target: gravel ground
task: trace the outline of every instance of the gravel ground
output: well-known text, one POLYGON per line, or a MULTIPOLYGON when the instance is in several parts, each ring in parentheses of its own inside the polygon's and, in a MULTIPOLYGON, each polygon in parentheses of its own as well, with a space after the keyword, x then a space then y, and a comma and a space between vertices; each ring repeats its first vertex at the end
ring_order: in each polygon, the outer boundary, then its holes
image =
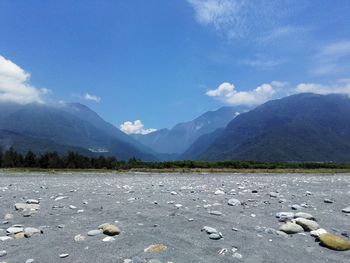
POLYGON ((321 227, 348 240, 350 235, 350 214, 342 212, 343 208, 350 206, 350 175, 259 174, 143 174, 137 173, 123 174, 71 173, 51 174, 35 173, 25 174, 0 172, 0 224, 0 236, 7 236, 6 229, 14 225, 21 225, 40 229, 44 232, 31 237, 0 241, 0 262, 14 263, 37 262, 122 262, 175 262, 255 262, 299 262, 350 262, 350 251, 339 252, 322 247, 308 232, 281 237, 271 229, 278 229, 280 223, 276 217, 277 212, 300 212, 292 210, 291 205, 300 205, 300 211, 312 214, 321 227), (88 231, 98 229, 98 226, 108 222, 120 227, 121 233, 113 237, 115 241, 103 242, 106 235, 87 236, 88 231), (40 201, 40 209, 29 217, 26 211, 15 210, 15 203, 25 203, 29 198, 40 201), (205 226, 213 227, 223 235, 220 240, 212 240, 206 232, 200 230, 205 226), (158 253, 144 250, 152 244, 160 244, 158 253), (228 200, 233 198, 237 199, 242 203, 235 206, 228 206, 228 200), (324 199, 330 199, 331 203, 325 203, 324 199), (64 259, 59 257, 68 254, 64 259))

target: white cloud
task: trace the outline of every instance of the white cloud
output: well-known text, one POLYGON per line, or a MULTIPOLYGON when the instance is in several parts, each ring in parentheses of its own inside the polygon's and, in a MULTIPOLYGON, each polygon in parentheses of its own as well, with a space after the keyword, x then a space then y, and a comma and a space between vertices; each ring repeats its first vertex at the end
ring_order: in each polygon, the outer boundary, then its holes
POLYGON ((34 102, 39 103, 43 103, 41 96, 46 94, 50 91, 47 89, 38 89, 32 86, 28 83, 30 78, 30 74, 14 63, 0 55, 0 101, 13 102, 23 104, 32 103, 34 102))
POLYGON ((92 95, 88 93, 86 93, 84 97, 85 100, 93 101, 99 103, 101 100, 101 98, 95 95, 92 95))
POLYGON ((197 22, 206 26, 211 26, 231 39, 247 38, 251 40, 259 39, 263 39, 262 36, 266 37, 265 41, 279 37, 283 37, 290 34, 295 31, 294 27, 283 24, 284 18, 290 17, 291 15, 295 15, 296 11, 302 8, 302 4, 295 4, 295 1, 283 0, 276 1, 266 0, 249 1, 241 0, 187 0, 191 7, 193 8, 197 22))
POLYGON ((275 81, 263 84, 252 90, 244 91, 238 91, 233 84, 226 82, 222 83, 217 89, 207 91, 206 95, 211 97, 215 97, 223 101, 228 104, 233 105, 247 105, 252 106, 261 104, 277 96, 282 93, 282 88, 288 84, 284 82, 275 81))
POLYGON ((333 75, 337 74, 346 73, 350 70, 350 40, 343 40, 341 41, 335 42, 322 47, 317 54, 314 59, 315 63, 313 70, 312 68, 312 73, 318 76, 329 75, 333 75))
POLYGON ((295 91, 298 93, 308 93, 324 94, 322 95, 329 94, 346 94, 350 96, 350 79, 342 79, 338 80, 334 83, 328 85, 311 83, 301 83, 296 86, 295 91))
POLYGON ((157 130, 152 128, 146 129, 144 129, 144 126, 140 120, 137 120, 133 122, 129 121, 127 121, 120 125, 120 130, 127 134, 140 134, 145 135, 153 132, 157 130))

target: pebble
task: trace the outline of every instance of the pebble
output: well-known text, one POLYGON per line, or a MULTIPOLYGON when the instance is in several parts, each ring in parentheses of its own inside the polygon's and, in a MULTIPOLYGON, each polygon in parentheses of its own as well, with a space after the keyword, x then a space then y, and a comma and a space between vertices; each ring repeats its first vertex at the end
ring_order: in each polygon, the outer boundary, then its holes
POLYGON ((297 218, 304 218, 309 220, 313 220, 315 219, 314 216, 311 215, 311 214, 303 212, 299 212, 295 213, 294 217, 297 218))
POLYGON ((6 250, 2 250, 1 252, 0 250, 0 257, 2 257, 7 255, 7 251, 6 250))
POLYGON ((28 204, 38 204, 41 202, 39 200, 33 199, 29 199, 25 202, 28 204))
POLYGON ((204 226, 202 229, 202 231, 204 231, 208 234, 217 233, 218 231, 214 228, 208 226, 204 226))
POLYGON ((119 235, 120 233, 120 229, 116 226, 112 224, 106 223, 101 225, 100 224, 99 229, 102 229, 103 234, 111 236, 119 235))
POLYGON ((218 190, 213 193, 216 195, 224 195, 225 193, 225 192, 221 190, 218 190))
POLYGON ((116 239, 111 236, 107 236, 109 237, 106 237, 101 241, 106 242, 111 242, 115 240, 116 239))
POLYGON ((62 258, 66 258, 70 255, 68 254, 64 253, 66 254, 60 254, 59 257, 62 258))
POLYGON ((324 203, 332 203, 334 202, 330 199, 324 199, 324 203))
POLYGON ((165 245, 161 244, 154 244, 144 249, 144 252, 155 253, 160 253, 166 250, 168 248, 165 245))
POLYGON ((319 228, 319 229, 311 231, 310 234, 312 236, 317 238, 322 234, 326 234, 327 232, 325 229, 321 228, 319 228))
POLYGON ((270 191, 269 196, 273 198, 276 198, 280 195, 276 192, 271 192, 270 191))
POLYGON ((85 240, 85 236, 84 236, 80 234, 79 234, 75 236, 74 239, 76 242, 80 242, 85 240))
POLYGON ((296 224, 300 225, 305 231, 313 231, 319 229, 319 224, 316 222, 312 220, 304 219, 306 218, 299 218, 295 219, 296 224))
POLYGON ((301 210, 304 208, 300 205, 295 204, 291 206, 291 209, 294 210, 301 210))
POLYGON ((279 227, 279 230, 286 233, 287 234, 294 234, 304 232, 304 229, 299 225, 291 222, 287 222, 283 224, 279 227))
POLYGON ((237 206, 241 205, 241 202, 237 199, 231 198, 233 199, 229 199, 228 201, 228 205, 231 206, 237 206))
POLYGON ((218 211, 214 211, 216 210, 212 211, 209 211, 209 214, 219 216, 223 215, 222 214, 222 212, 218 211))
POLYGON ((0 241, 6 241, 14 239, 13 238, 9 236, 1 236, 0 239, 0 241))
POLYGON ((280 212, 276 214, 276 218, 280 219, 278 220, 282 222, 293 219, 295 216, 296 215, 292 212, 280 212))
POLYGON ((6 231, 11 234, 15 234, 21 232, 25 231, 24 230, 24 228, 22 227, 9 227, 6 231))
POLYGON ((350 206, 348 207, 347 207, 343 209, 342 208, 342 212, 346 213, 350 213, 350 206))
POLYGON ((89 236, 95 236, 101 234, 102 234, 102 230, 101 229, 99 230, 91 230, 86 234, 89 236))
POLYGON ((209 235, 209 239, 216 240, 218 240, 222 238, 222 236, 218 233, 213 233, 209 235))
POLYGON ((42 232, 39 229, 31 227, 28 227, 24 228, 24 234, 26 238, 28 238, 35 234, 39 234, 42 232))
POLYGON ((27 258, 26 263, 32 263, 36 260, 32 259, 28 259, 27 258))

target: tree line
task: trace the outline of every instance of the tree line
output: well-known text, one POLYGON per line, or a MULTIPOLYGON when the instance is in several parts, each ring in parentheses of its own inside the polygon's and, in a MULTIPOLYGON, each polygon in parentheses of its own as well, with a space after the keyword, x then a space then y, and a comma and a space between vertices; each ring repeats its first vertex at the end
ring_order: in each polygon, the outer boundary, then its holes
POLYGON ((0 150, 0 168, 31 168, 54 169, 103 169, 118 170, 141 169, 267 169, 271 170, 276 169, 320 169, 324 168, 329 169, 350 169, 350 164, 326 163, 275 163, 248 161, 223 161, 217 162, 197 161, 187 160, 158 162, 145 162, 136 158, 132 158, 127 161, 122 160, 118 160, 114 157, 99 156, 97 157, 88 157, 76 152, 69 152, 65 155, 61 155, 56 152, 48 152, 43 154, 37 155, 33 152, 29 151, 25 154, 18 153, 12 148, 5 151, 0 150))

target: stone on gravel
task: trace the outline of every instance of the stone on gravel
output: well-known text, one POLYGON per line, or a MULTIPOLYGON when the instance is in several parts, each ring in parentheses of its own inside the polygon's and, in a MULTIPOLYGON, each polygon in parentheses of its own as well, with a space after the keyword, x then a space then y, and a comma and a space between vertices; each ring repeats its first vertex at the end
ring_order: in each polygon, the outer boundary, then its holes
POLYGON ((208 234, 217 233, 218 231, 214 228, 208 226, 204 226, 202 229, 202 231, 204 231, 208 234))
POLYGON ((99 229, 102 229, 103 234, 111 236, 119 235, 120 233, 120 229, 116 226, 112 224, 107 223, 102 225, 101 226, 100 224, 99 229))
POLYGON ((321 228, 319 228, 319 229, 311 231, 310 234, 312 236, 317 238, 322 234, 326 234, 327 232, 325 229, 321 228))
POLYGON ((346 213, 350 213, 350 206, 348 207, 347 207, 343 209, 342 208, 342 212, 346 213))
POLYGON ((319 236, 320 244, 326 247, 334 250, 341 251, 350 250, 350 242, 336 235, 327 233, 326 234, 322 234, 319 236))
POLYGON ((303 212, 299 212, 295 213, 294 217, 297 218, 304 218, 309 220, 313 220, 315 219, 311 214, 303 212))
POLYGON ((324 198, 324 203, 330 203, 328 204, 333 203, 333 200, 326 198, 325 200, 324 198))
POLYGON ((319 229, 319 224, 316 222, 312 220, 304 219, 306 218, 296 218, 295 220, 296 224, 300 225, 305 231, 311 231, 319 229))
POLYGON ((59 257, 62 258, 66 258, 70 255, 66 253, 64 254, 60 254, 59 257))
POLYGON ((102 230, 100 229, 98 230, 92 230, 87 233, 88 236, 95 236, 101 234, 102 234, 102 230))
POLYGON ((213 233, 209 235, 209 238, 213 240, 218 240, 222 238, 222 236, 218 233, 213 233))
POLYGON ((74 239, 76 242, 80 242, 85 240, 85 236, 84 236, 80 234, 79 234, 75 236, 74 239))
POLYGON ((276 214, 276 218, 278 218, 280 222, 282 222, 293 219, 295 216, 296 215, 292 212, 280 212, 276 214))
POLYGON ((18 210, 38 210, 40 209, 40 205, 38 204, 30 204, 20 203, 16 203, 15 205, 15 209, 18 210))
POLYGON ((6 231, 10 234, 15 234, 21 232, 25 231, 24 230, 24 228, 22 227, 9 227, 6 231))
POLYGON ((26 238, 28 238, 35 234, 39 234, 42 232, 39 229, 31 227, 28 227, 24 228, 24 234, 26 238))
POLYGON ((144 252, 155 253, 160 253, 166 250, 168 248, 165 245, 161 244, 154 244, 144 249, 144 252))
POLYGON ((111 242, 115 240, 116 239, 111 236, 107 236, 109 237, 106 237, 101 241, 106 242, 111 242))
POLYGON ((221 190, 217 190, 217 192, 216 190, 214 194, 217 195, 224 195, 225 193, 225 192, 221 190))
POLYGON ((209 211, 209 214, 219 216, 223 215, 222 214, 222 212, 218 211, 214 211, 216 210, 212 211, 209 211))
POLYGON ((9 220, 13 219, 13 214, 8 213, 6 214, 5 214, 4 218, 5 220, 9 220))
POLYGON ((280 195, 276 192, 271 192, 270 191, 269 196, 273 198, 276 198, 280 195))
POLYGON ((25 202, 28 204, 38 204, 41 202, 39 200, 33 199, 29 199, 25 202))
POLYGON ((283 224, 279 227, 279 230, 286 233, 287 234, 295 234, 299 233, 304 232, 304 229, 299 225, 291 222, 287 222, 283 224))
POLYGON ((233 206, 237 206, 241 205, 241 202, 237 199, 231 198, 233 199, 229 199, 228 201, 228 205, 233 206))
POLYGON ((0 252, 0 257, 6 256, 7 255, 7 251, 3 250, 1 251, 0 252))

